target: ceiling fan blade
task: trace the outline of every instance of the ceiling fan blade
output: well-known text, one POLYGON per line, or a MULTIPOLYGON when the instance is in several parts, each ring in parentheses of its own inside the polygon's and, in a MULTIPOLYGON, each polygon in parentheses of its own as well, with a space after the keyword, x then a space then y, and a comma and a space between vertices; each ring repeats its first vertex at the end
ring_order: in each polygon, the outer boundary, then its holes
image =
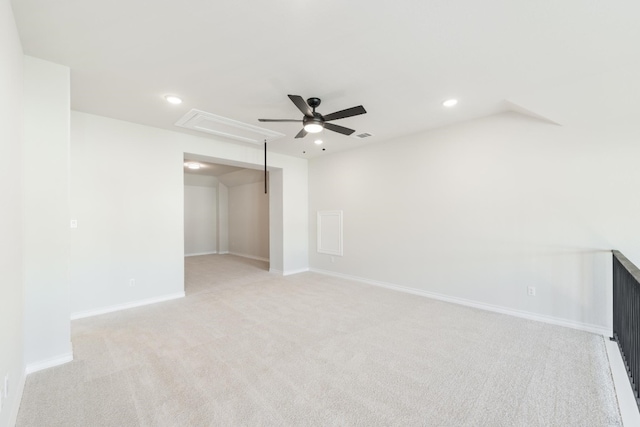
POLYGON ((307 135, 307 131, 303 128, 295 137, 296 139, 298 138, 302 138, 306 136, 307 135))
POLYGON ((302 120, 290 119, 257 119, 261 122, 302 122, 302 120))
POLYGON ((330 121, 350 117, 366 113, 366 111, 362 105, 359 106, 339 111, 323 116, 325 121, 330 121))
POLYGON ((304 115, 308 117, 313 117, 313 113, 311 109, 306 102, 301 96, 295 95, 288 95, 288 96, 291 100, 304 115))
POLYGON ((340 133, 346 135, 350 135, 356 131, 352 129, 330 123, 324 123, 324 128, 332 131, 340 133))

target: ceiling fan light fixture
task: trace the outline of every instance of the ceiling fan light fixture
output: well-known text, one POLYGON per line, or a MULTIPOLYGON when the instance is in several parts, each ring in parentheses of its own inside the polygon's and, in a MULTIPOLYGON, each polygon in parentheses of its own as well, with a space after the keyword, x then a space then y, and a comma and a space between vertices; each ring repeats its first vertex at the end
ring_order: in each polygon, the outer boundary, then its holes
POLYGON ((320 139, 317 139, 313 142, 317 145, 320 145, 324 142, 320 139))
POLYGON ((322 131, 324 127, 320 124, 315 122, 309 122, 311 123, 306 123, 304 126, 304 130, 309 133, 318 133, 322 131))

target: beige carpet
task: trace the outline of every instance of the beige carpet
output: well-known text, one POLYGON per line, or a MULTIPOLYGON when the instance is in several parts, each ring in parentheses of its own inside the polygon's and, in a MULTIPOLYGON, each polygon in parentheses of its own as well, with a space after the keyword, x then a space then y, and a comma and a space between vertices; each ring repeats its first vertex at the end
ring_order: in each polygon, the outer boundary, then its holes
POLYGON ((468 308, 308 272, 284 278, 267 272, 265 263, 225 255, 186 258, 187 298, 71 322, 75 362, 28 376, 17 426, 505 426, 621 426, 621 421, 602 336, 468 308))

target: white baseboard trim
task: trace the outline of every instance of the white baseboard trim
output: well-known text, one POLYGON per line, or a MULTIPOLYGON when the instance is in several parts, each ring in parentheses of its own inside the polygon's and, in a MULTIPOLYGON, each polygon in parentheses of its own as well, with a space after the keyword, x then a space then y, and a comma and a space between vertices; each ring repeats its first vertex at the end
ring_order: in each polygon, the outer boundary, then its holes
POLYGON ((187 257, 198 256, 215 254, 219 253, 216 251, 211 251, 213 252, 206 252, 194 253, 186 254, 183 256, 187 257))
POLYGON ((166 301, 185 297, 184 291, 176 293, 127 303, 119 304, 102 308, 72 313, 70 317, 73 320, 100 315, 122 310, 166 301))
MULTIPOLYGON (((20 378, 19 378, 15 392, 15 398, 12 406, 10 409, 9 422, 8 426, 13 426, 17 423, 17 419, 22 398, 26 381, 26 368, 25 368, 20 378)), ((14 392, 10 392, 10 394, 14 392)))
POLYGON ((303 268, 301 269, 293 270, 289 270, 282 272, 283 276, 287 276, 297 274, 307 272, 311 270, 308 268, 303 268))
POLYGON ((228 254, 256 260, 268 262, 270 261, 269 258, 259 257, 245 254, 234 252, 228 252, 228 254))
POLYGON ((217 253, 222 255, 225 254, 229 254, 229 252, 227 251, 221 251, 219 252, 217 253))
POLYGON ((605 338, 605 344, 610 367, 622 420, 624 426, 640 426, 640 413, 637 406, 633 390, 630 383, 618 345, 618 343, 605 338))
POLYGON ((421 296, 447 302, 512 316, 575 329, 601 335, 608 337, 612 336, 612 329, 597 325, 589 324, 551 316, 543 315, 531 312, 509 308, 446 295, 389 283, 334 272, 320 269, 311 268, 310 271, 326 275, 357 281, 363 283, 421 296))
POLYGON ((277 275, 287 276, 306 272, 310 271, 309 268, 303 268, 301 269, 284 271, 270 268, 269 271, 270 273, 279 274, 277 275))
POLYGON ((32 363, 27 365, 25 369, 25 374, 28 375, 35 372, 67 363, 73 361, 73 352, 69 352, 49 359, 38 362, 32 363))

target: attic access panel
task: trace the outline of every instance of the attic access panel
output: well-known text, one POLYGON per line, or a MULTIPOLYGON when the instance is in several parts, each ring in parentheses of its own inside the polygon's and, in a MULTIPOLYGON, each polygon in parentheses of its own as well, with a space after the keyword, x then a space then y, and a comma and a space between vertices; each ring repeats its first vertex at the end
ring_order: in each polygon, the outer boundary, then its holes
POLYGON ((332 255, 343 256, 343 211, 318 211, 317 216, 317 252, 320 253, 332 255))
POLYGON ((192 109, 174 124, 177 126, 193 130, 233 139, 244 142, 260 145, 264 143, 265 139, 269 142, 285 136, 284 134, 224 117, 200 110, 192 109))

